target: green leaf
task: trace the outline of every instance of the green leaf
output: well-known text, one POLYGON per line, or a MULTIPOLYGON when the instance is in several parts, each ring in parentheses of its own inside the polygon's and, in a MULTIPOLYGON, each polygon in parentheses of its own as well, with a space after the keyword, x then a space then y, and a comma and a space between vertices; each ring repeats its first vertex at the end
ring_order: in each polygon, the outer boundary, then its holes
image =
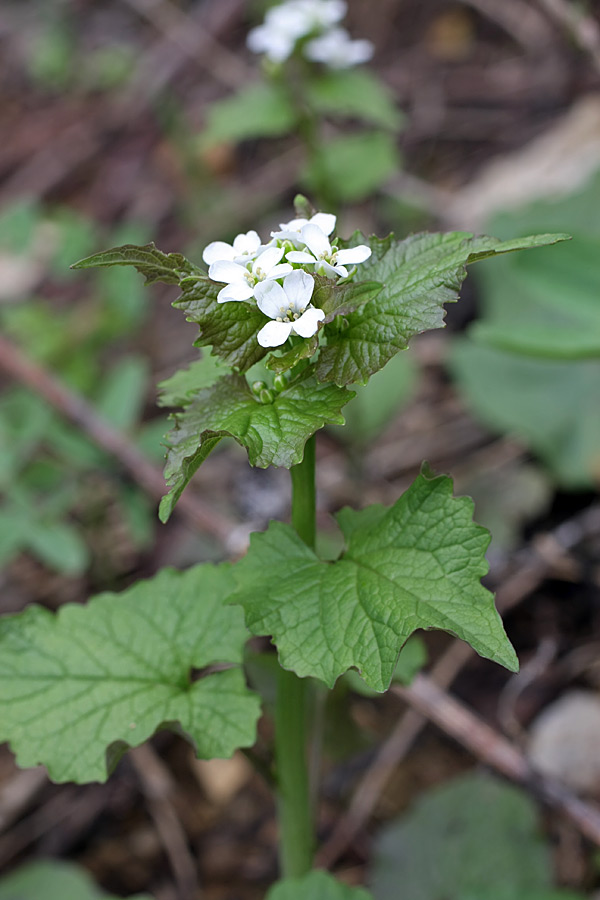
POLYGON ((24 545, 34 553, 46 565, 66 575, 77 575, 85 572, 90 560, 90 555, 87 547, 77 528, 65 522, 40 520, 32 509, 28 528, 25 533, 24 545))
POLYGON ((337 137, 320 147, 318 159, 311 160, 304 173, 303 178, 310 191, 317 191, 322 183, 326 183, 328 191, 341 202, 357 202, 367 197, 384 184, 400 167, 400 160, 394 137, 387 132, 367 132, 337 137))
POLYGON ((319 342, 317 334, 312 337, 307 339, 299 340, 297 344, 287 351, 280 355, 271 354, 267 359, 265 364, 268 369, 277 373, 282 373, 290 370, 299 362, 304 359, 310 359, 317 351, 319 342))
POLYGON ((470 335, 477 340, 502 349, 533 356, 558 359, 600 358, 600 276, 597 263, 600 241, 596 238, 577 236, 573 241, 557 250, 519 257, 508 257, 482 267, 478 274, 485 319, 470 330, 470 335))
POLYGON ((268 351, 259 345, 256 336, 258 331, 265 323, 265 316, 255 304, 237 302, 217 303, 217 295, 222 286, 204 276, 191 279, 183 284, 183 294, 172 304, 185 312, 187 320, 199 324, 200 334, 195 346, 212 347, 213 354, 221 358, 231 367, 242 372, 246 371, 265 356, 268 351))
POLYGON ((171 253, 167 254, 157 249, 153 242, 142 246, 127 244, 98 253, 80 260, 72 265, 71 269, 83 269, 99 267, 122 266, 133 266, 145 277, 147 285, 159 282, 170 284, 179 284, 182 278, 197 273, 204 274, 197 269, 182 255, 178 253, 171 253))
POLYGON ((165 472, 165 477, 170 488, 169 494, 162 500, 159 513, 162 521, 167 521, 177 500, 195 472, 223 436, 230 436, 247 449, 251 465, 264 468, 270 465, 290 467, 302 461, 305 444, 309 437, 326 424, 343 423, 341 407, 354 395, 342 388, 317 382, 311 370, 306 370, 283 391, 275 396, 273 403, 263 404, 254 396, 244 377, 233 375, 224 377, 198 395, 183 413, 174 415, 176 426, 167 436, 170 444, 165 472))
POLYGON ((327 872, 320 870, 315 870, 300 878, 294 879, 287 879, 278 883, 271 888, 266 896, 266 900, 373 900, 372 895, 362 888, 351 887, 340 882, 327 872))
POLYGON ((319 276, 315 276, 315 287, 311 303, 315 306, 321 308, 327 314, 323 322, 328 323, 332 321, 339 315, 347 315, 373 299, 381 292, 383 285, 377 282, 352 281, 340 284, 335 284, 329 279, 319 276))
POLYGON ((471 410, 485 424, 495 430, 519 436, 548 465, 559 482, 569 488, 583 488, 597 483, 600 463, 600 418, 598 414, 598 399, 600 395, 600 361, 587 360, 573 361, 557 361, 537 359, 502 351, 463 339, 454 342, 450 360, 451 370, 471 410))
POLYGON ((398 900, 398 886, 402 885, 402 900, 461 900, 488 897, 487 891, 504 891, 505 900, 529 900, 532 895, 550 889, 552 864, 549 849, 540 837, 537 810, 531 799, 518 789, 484 774, 467 774, 422 795, 412 811, 384 829, 377 840, 370 881, 375 900, 398 900))
POLYGON ((140 355, 130 355, 120 360, 104 377, 96 404, 97 409, 101 416, 115 428, 124 431, 133 429, 141 419, 145 399, 149 373, 149 367, 148 360, 140 355))
POLYGON ((443 327, 444 304, 456 301, 467 264, 488 256, 562 240, 562 234, 527 237, 516 241, 500 242, 486 238, 474 238, 466 232, 451 232, 446 234, 432 233, 417 234, 400 241, 392 235, 382 240, 354 235, 348 246, 367 242, 373 251, 370 259, 360 265, 361 280, 383 282, 383 288, 377 296, 347 316, 347 327, 341 331, 334 325, 326 326, 327 346, 321 350, 318 366, 318 379, 340 384, 363 383, 399 351, 406 348, 411 337, 426 330, 443 327))
POLYGON ((221 143, 235 143, 245 140, 283 135, 294 129, 296 116, 287 91, 282 87, 271 82, 256 82, 241 88, 233 95, 212 104, 208 109, 206 125, 200 139, 200 145, 203 149, 221 143))
MULTIPOLYGON (((412 635, 402 649, 392 677, 392 682, 399 683, 405 685, 410 685, 415 677, 426 665, 428 658, 427 650, 424 642, 418 635, 412 635)), ((377 692, 368 687, 356 670, 349 670, 343 677, 351 690, 363 696, 370 697, 376 696, 377 692)))
MULTIPOLYGON (((114 896, 106 893, 94 884, 86 871, 68 863, 55 861, 36 861, 23 866, 0 880, 0 900, 63 900, 118 900, 114 896)), ((152 900, 148 895, 137 895, 128 900, 152 900)))
POLYGON ((398 130, 405 119, 395 104, 393 94, 383 83, 366 68, 326 72, 310 81, 307 86, 311 109, 318 113, 334 117, 355 118, 391 130, 398 130))
POLYGON ((204 564, 182 573, 167 569, 120 594, 100 594, 86 606, 67 604, 54 614, 38 606, 30 606, 21 614, 0 619, 0 700, 3 710, 0 739, 10 741, 20 766, 26 767, 44 763, 54 781, 104 781, 127 748, 139 745, 158 729, 178 723, 194 744, 199 757, 230 756, 239 747, 253 744, 259 701, 246 688, 241 668, 233 667, 193 680, 193 672, 215 663, 241 663, 246 634, 241 613, 223 604, 233 588, 229 567, 204 564))
POLYGON ((313 676, 332 686, 339 675, 354 666, 373 690, 387 690, 402 646, 416 628, 440 628, 468 641, 477 652, 516 671, 518 663, 493 604, 493 597, 479 582, 488 569, 485 557, 490 535, 471 520, 473 505, 469 498, 453 498, 451 479, 421 474, 406 493, 390 508, 379 506, 360 512, 344 510, 338 519, 346 540, 346 550, 335 563, 322 562, 300 539, 290 526, 274 522, 264 534, 252 535, 249 553, 234 567, 239 589, 232 600, 244 606, 248 628, 256 635, 272 635, 284 668, 293 669, 300 677, 313 676))
POLYGON ((161 382, 157 385, 159 393, 158 405, 164 407, 178 407, 187 405, 199 391, 211 386, 221 377, 231 372, 230 368, 207 352, 201 358, 193 362, 185 369, 180 369, 169 378, 161 382))

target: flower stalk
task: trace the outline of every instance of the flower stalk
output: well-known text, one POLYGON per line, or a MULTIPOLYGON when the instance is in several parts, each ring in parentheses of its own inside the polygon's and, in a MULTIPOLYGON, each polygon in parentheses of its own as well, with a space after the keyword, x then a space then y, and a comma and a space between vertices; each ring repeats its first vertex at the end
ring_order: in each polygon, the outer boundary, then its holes
MULTIPOLYGON (((280 861, 282 878, 300 877, 311 869, 314 851, 314 827, 308 764, 308 711, 310 704, 310 682, 280 668, 278 674, 275 713, 275 753, 277 777, 280 837, 280 861)), ((306 443, 303 461, 291 469, 292 489, 292 523, 298 534, 307 545, 314 549, 316 537, 315 470, 315 436, 306 443)))

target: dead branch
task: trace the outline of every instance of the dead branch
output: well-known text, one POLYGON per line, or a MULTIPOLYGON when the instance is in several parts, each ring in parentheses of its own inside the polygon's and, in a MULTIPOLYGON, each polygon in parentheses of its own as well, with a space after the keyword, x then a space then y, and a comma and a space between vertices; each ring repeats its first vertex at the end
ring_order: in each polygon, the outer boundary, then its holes
MULTIPOLYGON (((158 500, 166 492, 162 472, 145 458, 125 434, 116 430, 101 418, 85 399, 66 386, 40 365, 27 357, 24 352, 0 334, 0 368, 49 402, 58 412, 82 430, 95 444, 115 458, 141 488, 153 499, 158 500)), ((180 498, 177 508, 193 526, 204 532, 212 535, 225 545, 235 527, 234 523, 210 507, 199 498, 188 492, 180 498)))

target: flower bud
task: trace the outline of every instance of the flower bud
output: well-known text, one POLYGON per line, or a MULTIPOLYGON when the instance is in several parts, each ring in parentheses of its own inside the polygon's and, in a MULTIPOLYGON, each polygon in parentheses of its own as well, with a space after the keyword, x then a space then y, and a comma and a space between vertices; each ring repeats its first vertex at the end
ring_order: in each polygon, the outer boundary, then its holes
POLYGON ((267 388, 266 382, 258 380, 251 385, 251 389, 255 396, 259 397, 262 391, 267 388))
POLYGON ((269 389, 265 388, 260 391, 259 398, 260 403, 267 405, 272 404, 275 398, 273 391, 269 389))
POLYGON ((290 374, 288 370, 286 372, 278 374, 274 377, 273 385, 276 391, 279 392, 283 391, 287 386, 290 380, 290 374))

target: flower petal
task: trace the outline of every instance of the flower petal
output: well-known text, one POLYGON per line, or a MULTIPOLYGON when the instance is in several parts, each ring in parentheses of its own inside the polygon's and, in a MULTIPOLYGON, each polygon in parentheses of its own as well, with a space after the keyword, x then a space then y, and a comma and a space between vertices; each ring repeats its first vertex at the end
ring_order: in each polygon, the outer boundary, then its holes
POLYGON ((287 305, 292 308, 294 312, 298 313, 303 312, 310 302, 314 288, 314 278, 302 269, 297 269, 285 277, 283 283, 283 289, 287 298, 287 305))
POLYGON ((261 243, 260 237, 256 231, 252 230, 250 232, 238 234, 233 241, 234 256, 241 256, 256 255, 260 247, 261 243))
POLYGON ((285 291, 277 281, 271 280, 258 282, 254 289, 254 293, 259 309, 266 315, 273 319, 281 316, 285 316, 289 307, 289 303, 285 291))
POLYGON ((291 251, 286 254, 286 259, 293 263, 303 263, 312 264, 317 261, 315 257, 307 251, 291 251))
POLYGON ((268 279, 278 279, 283 277, 287 275, 293 271, 293 267, 287 263, 283 263, 273 267, 268 274, 268 279))
POLYGON ((202 256, 204 262, 208 265, 220 260, 233 260, 234 256, 234 248, 230 245, 221 241, 216 241, 207 245, 204 250, 202 256))
POLYGON ((335 264, 354 264, 364 262, 371 256, 372 252, 370 248, 366 245, 359 245, 353 248, 337 250, 334 255, 335 264))
POLYGON ((333 279, 340 277, 344 278, 348 276, 348 271, 344 266, 338 265, 334 266, 324 260, 319 262, 316 272, 328 278, 333 279))
POLYGON ((261 271, 264 275, 268 275, 271 269, 278 264, 283 255, 284 251, 283 248, 275 247, 271 247, 262 252, 254 261, 252 265, 252 271, 256 276, 261 271))
POLYGON ((325 318, 325 312, 319 308, 309 307, 305 311, 292 325, 293 331, 300 336, 304 338, 311 337, 317 332, 319 323, 325 318))
POLYGON ((245 267, 231 261, 219 260, 210 265, 208 274, 213 281, 226 283, 247 282, 248 271, 245 267))
POLYGON ((270 321, 258 332, 257 337, 258 343, 263 347, 276 347, 284 344, 290 335, 292 330, 292 322, 282 322, 270 321))
POLYGON ((307 246, 312 253, 317 257, 324 255, 330 256, 332 250, 328 238, 320 228, 316 225, 309 223, 301 229, 301 239, 307 246))
POLYGON ((227 285, 218 292, 217 301, 220 303, 234 301, 244 301, 250 299, 253 295, 253 288, 247 283, 238 282, 227 285))
POLYGON ((311 217, 310 224, 316 225, 327 236, 331 234, 334 230, 336 225, 336 215, 325 213, 317 213, 311 217))

